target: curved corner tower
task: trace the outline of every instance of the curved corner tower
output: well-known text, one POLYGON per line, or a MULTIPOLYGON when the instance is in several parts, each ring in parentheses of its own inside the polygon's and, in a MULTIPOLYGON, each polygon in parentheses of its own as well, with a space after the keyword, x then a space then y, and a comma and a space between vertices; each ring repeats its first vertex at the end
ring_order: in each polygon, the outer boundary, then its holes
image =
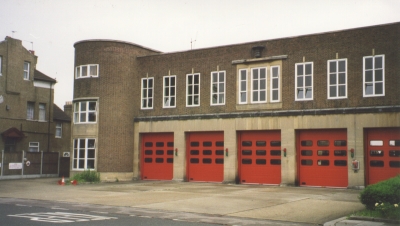
POLYGON ((101 180, 132 179, 133 171, 133 142, 134 126, 133 121, 135 108, 140 105, 133 103, 141 93, 135 90, 140 89, 140 79, 137 70, 137 56, 156 54, 160 52, 131 43, 112 40, 83 40, 75 43, 74 87, 72 136, 73 148, 73 154, 71 160, 71 174, 90 169, 101 173, 101 180))

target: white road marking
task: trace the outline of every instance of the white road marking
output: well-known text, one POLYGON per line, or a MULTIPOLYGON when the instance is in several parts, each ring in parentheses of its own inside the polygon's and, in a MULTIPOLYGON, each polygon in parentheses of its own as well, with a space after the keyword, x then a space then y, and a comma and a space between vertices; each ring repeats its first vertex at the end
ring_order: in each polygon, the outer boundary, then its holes
POLYGON ((9 215, 7 216, 13 217, 30 218, 30 220, 35 221, 45 222, 58 223, 66 223, 77 222, 90 221, 105 220, 118 219, 115 217, 107 217, 94 215, 80 214, 71 213, 63 212, 43 212, 39 213, 31 213, 21 214, 9 215))

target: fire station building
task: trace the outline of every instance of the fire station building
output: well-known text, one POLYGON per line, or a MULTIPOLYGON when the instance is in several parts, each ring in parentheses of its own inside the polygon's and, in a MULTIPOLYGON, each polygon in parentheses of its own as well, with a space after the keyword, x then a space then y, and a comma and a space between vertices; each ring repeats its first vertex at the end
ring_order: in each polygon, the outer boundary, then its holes
POLYGON ((367 27, 300 36, 168 53, 164 53, 129 42, 110 40, 84 40, 75 43, 75 64, 73 108, 71 174, 92 168, 101 173, 101 180, 172 180, 192 182, 213 182, 294 186, 339 187, 362 187, 400 174, 400 22, 367 27))

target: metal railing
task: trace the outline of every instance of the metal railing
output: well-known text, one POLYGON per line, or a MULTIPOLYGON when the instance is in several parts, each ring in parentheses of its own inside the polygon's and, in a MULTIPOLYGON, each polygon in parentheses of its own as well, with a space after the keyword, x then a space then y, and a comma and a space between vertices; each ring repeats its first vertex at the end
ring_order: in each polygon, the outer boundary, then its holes
POLYGON ((28 152, 24 151, 18 152, 5 152, 3 149, 1 152, 0 179, 14 179, 27 178, 50 177, 58 177, 59 172, 60 160, 60 156, 59 152, 28 152))

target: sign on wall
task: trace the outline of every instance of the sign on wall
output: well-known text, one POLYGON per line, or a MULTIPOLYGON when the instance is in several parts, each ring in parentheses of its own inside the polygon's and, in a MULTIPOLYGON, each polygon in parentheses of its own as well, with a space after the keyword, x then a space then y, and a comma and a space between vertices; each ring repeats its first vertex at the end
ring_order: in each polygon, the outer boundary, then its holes
POLYGON ((9 163, 9 168, 10 170, 15 169, 15 170, 20 169, 22 169, 22 163, 9 163))

